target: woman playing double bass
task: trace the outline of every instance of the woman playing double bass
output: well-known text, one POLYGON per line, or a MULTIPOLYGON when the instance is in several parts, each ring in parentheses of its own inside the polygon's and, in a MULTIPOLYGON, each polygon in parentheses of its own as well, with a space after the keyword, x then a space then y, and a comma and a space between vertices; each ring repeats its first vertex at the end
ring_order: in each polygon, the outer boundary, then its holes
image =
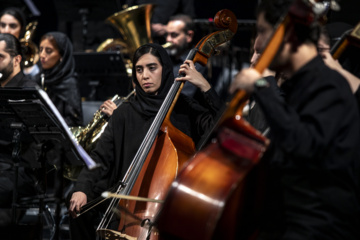
MULTIPOLYGON (((118 183, 126 172, 143 139, 174 81, 173 69, 171 61, 165 50, 157 44, 145 44, 135 51, 133 62, 133 80, 136 87, 136 96, 116 109, 91 156, 97 162, 101 163, 104 167, 91 171, 84 168, 81 173, 76 184, 70 202, 69 211, 73 218, 83 205, 98 196, 104 191, 118 183)), ((214 91, 206 80, 196 70, 192 61, 188 61, 179 69, 185 76, 175 80, 188 81, 198 87, 202 92, 207 105, 203 106, 191 99, 181 94, 171 115, 171 121, 175 127, 192 138, 195 143, 199 140, 203 133, 211 127, 222 104, 214 91)), ((96 210, 92 210, 77 218, 71 219, 70 226, 72 239, 95 239, 94 219, 99 215, 100 206, 96 210)))

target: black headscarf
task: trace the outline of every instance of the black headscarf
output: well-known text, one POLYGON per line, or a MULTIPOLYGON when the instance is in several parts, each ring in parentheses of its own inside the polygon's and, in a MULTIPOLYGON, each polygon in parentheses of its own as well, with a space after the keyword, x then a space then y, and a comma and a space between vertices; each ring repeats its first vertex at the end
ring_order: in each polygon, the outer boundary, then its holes
POLYGON ((135 84, 136 96, 133 101, 130 101, 130 103, 134 109, 148 118, 156 115, 159 109, 171 87, 174 81, 173 67, 171 60, 169 56, 164 48, 157 44, 148 43, 138 48, 135 54, 140 50, 145 47, 149 47, 153 48, 157 50, 160 56, 160 62, 162 65, 162 75, 161 84, 159 89, 157 95, 151 95, 146 93, 141 87, 136 77, 136 71, 135 67, 136 63, 133 61, 133 75, 132 79, 135 84))
POLYGON ((61 61, 54 67, 50 69, 42 70, 45 75, 46 85, 55 85, 60 83, 64 79, 73 76, 75 69, 75 64, 73 56, 73 49, 72 44, 68 37, 64 33, 58 32, 50 32, 44 35, 46 36, 50 35, 53 36, 57 44, 61 57, 61 61))
POLYGON ((42 86, 41 77, 43 73, 45 80, 44 86, 50 98, 61 114, 69 126, 77 126, 82 125, 82 117, 81 98, 77 80, 75 76, 75 63, 73 55, 73 47, 71 42, 65 34, 60 32, 49 32, 44 35, 42 39, 48 36, 53 36, 61 57, 60 61, 51 69, 41 69, 40 73, 37 77, 37 81, 40 86, 42 86))

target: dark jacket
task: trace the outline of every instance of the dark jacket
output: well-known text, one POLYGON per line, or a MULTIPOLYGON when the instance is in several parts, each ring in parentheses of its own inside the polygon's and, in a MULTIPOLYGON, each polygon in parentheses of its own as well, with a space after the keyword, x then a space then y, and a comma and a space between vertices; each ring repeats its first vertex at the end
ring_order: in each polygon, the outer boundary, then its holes
POLYGON ((269 169, 276 171, 275 178, 268 204, 268 223, 284 232, 281 239, 360 239, 360 221, 359 188, 357 174, 359 170, 355 165, 359 161, 360 129, 360 120, 356 102, 346 80, 337 72, 327 68, 319 55, 309 62, 281 86, 285 94, 285 99, 280 98, 271 88, 257 88, 255 92, 256 101, 262 107, 271 130, 271 139, 272 143, 269 169))
POLYGON ((6 87, 33 87, 37 86, 36 82, 31 80, 26 76, 24 75, 22 71, 21 71, 13 77, 5 86, 6 87))

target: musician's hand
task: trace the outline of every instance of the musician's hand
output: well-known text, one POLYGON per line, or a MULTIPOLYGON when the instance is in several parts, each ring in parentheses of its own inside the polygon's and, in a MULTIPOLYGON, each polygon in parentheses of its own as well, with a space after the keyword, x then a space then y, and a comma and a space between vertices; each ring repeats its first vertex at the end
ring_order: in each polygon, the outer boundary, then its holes
POLYGON ((337 71, 344 77, 345 77, 349 84, 353 93, 355 93, 358 89, 360 85, 360 79, 356 76, 342 67, 338 60, 333 59, 333 58, 329 52, 324 52, 320 54, 322 56, 325 63, 328 67, 333 69, 333 70, 337 71))
POLYGON ((211 86, 201 73, 196 70, 194 63, 190 60, 186 60, 180 67, 179 72, 179 74, 183 74, 186 76, 177 78, 174 80, 181 81, 187 81, 191 83, 200 89, 201 91, 206 92, 211 88, 211 86))
POLYGON ((100 107, 101 112, 105 113, 106 115, 110 117, 113 113, 113 111, 117 108, 116 104, 112 101, 110 100, 108 100, 104 102, 100 107))
POLYGON ((77 213, 81 212, 80 211, 80 208, 86 204, 87 202, 87 197, 85 193, 78 191, 80 192, 74 192, 72 195, 70 202, 69 212, 72 217, 75 218, 77 217, 77 213))
POLYGON ((166 25, 165 25, 158 23, 152 23, 151 26, 151 28, 153 32, 155 35, 156 36, 164 36, 166 33, 166 25))
POLYGON ((261 78, 262 76, 259 72, 254 69, 250 68, 249 68, 241 71, 241 72, 236 75, 231 85, 229 90, 231 94, 235 92, 237 90, 242 89, 250 93, 254 91, 254 85, 255 81, 261 78))
POLYGON ((321 52, 320 55, 322 56, 323 60, 328 67, 333 69, 337 71, 342 70, 342 67, 339 62, 332 57, 330 53, 331 52, 321 52))

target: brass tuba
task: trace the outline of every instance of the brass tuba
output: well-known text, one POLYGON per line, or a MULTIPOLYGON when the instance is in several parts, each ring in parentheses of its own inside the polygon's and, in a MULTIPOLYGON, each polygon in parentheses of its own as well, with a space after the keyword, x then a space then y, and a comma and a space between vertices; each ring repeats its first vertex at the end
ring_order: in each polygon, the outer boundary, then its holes
POLYGON ((106 21, 111 24, 119 30, 123 38, 124 39, 107 39, 97 48, 97 52, 113 50, 120 50, 123 56, 125 66, 127 70, 128 75, 131 76, 132 72, 132 58, 137 48, 144 44, 152 42, 151 33, 151 29, 150 22, 153 11, 155 4, 144 4, 141 5, 130 7, 122 11, 116 13, 107 18, 106 21))
POLYGON ((35 43, 32 40, 33 35, 36 29, 38 22, 36 21, 32 21, 34 22, 30 22, 26 27, 26 30, 24 36, 20 41, 22 48, 23 46, 24 52, 24 67, 27 68, 32 66, 38 62, 39 58, 39 50, 35 43))

